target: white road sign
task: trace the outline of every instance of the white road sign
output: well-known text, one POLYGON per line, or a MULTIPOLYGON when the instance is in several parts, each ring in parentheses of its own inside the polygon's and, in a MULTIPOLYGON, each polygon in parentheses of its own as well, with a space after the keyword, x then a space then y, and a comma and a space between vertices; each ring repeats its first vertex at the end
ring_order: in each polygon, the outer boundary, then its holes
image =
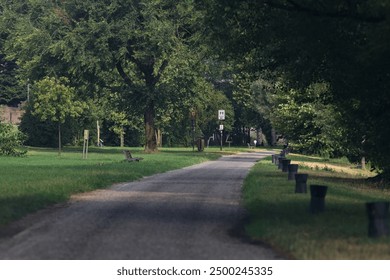
POLYGON ((225 120, 225 110, 218 110, 218 120, 225 120))

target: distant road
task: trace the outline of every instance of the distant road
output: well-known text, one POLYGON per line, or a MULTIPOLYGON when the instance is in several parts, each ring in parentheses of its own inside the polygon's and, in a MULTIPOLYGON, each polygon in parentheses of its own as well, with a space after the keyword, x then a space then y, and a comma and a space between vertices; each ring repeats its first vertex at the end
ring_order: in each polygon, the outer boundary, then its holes
POLYGON ((283 258, 269 248, 247 242, 240 235, 240 223, 244 216, 244 211, 240 204, 241 190, 243 180, 254 163, 268 154, 264 153, 242 153, 234 156, 226 156, 216 161, 207 162, 186 168, 148 177, 135 182, 116 185, 106 190, 100 190, 75 196, 68 204, 31 216, 12 226, 8 235, 0 239, 0 259, 142 259, 146 260, 157 259, 176 259, 180 260, 197 259, 278 259, 283 258))

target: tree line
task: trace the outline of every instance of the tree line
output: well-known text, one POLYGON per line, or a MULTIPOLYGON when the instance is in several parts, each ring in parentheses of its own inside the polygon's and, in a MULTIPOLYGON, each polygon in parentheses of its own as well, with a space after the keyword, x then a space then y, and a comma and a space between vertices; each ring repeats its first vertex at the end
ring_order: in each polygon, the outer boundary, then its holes
MULTIPOLYGON (((263 132, 270 144, 275 144, 276 134, 283 138, 297 151, 328 156, 348 156, 353 162, 364 158, 384 174, 389 174, 390 161, 386 153, 389 147, 390 128, 387 124, 389 99, 390 2, 383 0, 336 0, 332 1, 290 0, 261 1, 249 0, 163 1, 157 0, 65 1, 1 1, 0 60, 9 64, 1 79, 2 86, 7 84, 1 95, 5 101, 21 93, 15 86, 31 81, 33 94, 40 94, 39 86, 42 80, 51 78, 74 91, 74 99, 82 105, 79 115, 68 115, 66 123, 73 123, 72 127, 92 127, 96 121, 101 121, 117 135, 130 133, 145 145, 145 151, 156 151, 161 135, 173 143, 191 143, 192 124, 205 137, 211 136, 218 128, 217 109, 225 109, 227 113, 225 128, 233 137, 236 144, 245 144, 249 141, 248 128, 252 127, 263 132)), ((37 111, 33 104, 38 99, 32 99, 31 111, 37 111)))
POLYGON ((342 0, 328 1, 290 0, 262 1, 241 1, 226 0, 222 1, 209 1, 209 18, 215 37, 214 41, 225 54, 232 58, 241 70, 240 74, 241 88, 254 98, 255 109, 266 119, 300 151, 331 156, 348 156, 354 163, 362 158, 371 162, 372 166, 385 174, 389 174, 390 161, 387 155, 389 147, 390 126, 386 125, 389 114, 390 67, 390 2, 381 0, 369 1, 362 0, 352 1, 342 0))

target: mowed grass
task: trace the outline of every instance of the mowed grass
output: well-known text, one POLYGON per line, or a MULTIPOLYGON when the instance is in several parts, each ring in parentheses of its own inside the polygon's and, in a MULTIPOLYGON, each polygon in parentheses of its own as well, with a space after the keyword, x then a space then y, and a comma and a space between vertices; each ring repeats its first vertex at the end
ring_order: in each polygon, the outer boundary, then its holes
POLYGON ((59 158, 56 149, 44 149, 30 148, 27 157, 0 157, 0 225, 4 225, 29 213, 53 204, 63 202, 69 199, 72 194, 108 187, 115 183, 131 181, 150 175, 184 167, 210 160, 217 159, 221 154, 215 151, 199 153, 188 149, 163 149, 159 152, 154 154, 146 154, 139 148, 130 148, 134 157, 144 157, 141 162, 124 162, 124 156, 121 149, 117 148, 90 149, 87 159, 82 159, 82 150, 78 148, 67 148, 59 158))
MULTIPOLYGON (((315 168, 299 166, 299 173, 309 173, 308 184, 308 194, 295 193, 295 181, 287 181, 287 174, 278 169, 269 158, 258 163, 251 171, 244 183, 244 203, 250 214, 250 221, 246 228, 247 232, 252 238, 264 241, 293 259, 313 260, 334 259, 359 260, 380 259, 390 259, 390 237, 374 239, 368 237, 368 218, 365 206, 365 202, 384 201, 390 201, 390 192, 387 188, 381 190, 367 182, 367 173, 357 174, 343 170, 337 171, 326 167, 321 169, 317 164, 315 168), (310 192, 309 187, 312 184, 328 185, 328 189, 325 201, 325 211, 318 214, 311 214, 309 210, 310 198, 310 192)), ((295 157, 295 160, 311 162, 317 162, 311 158, 301 157, 295 157)), ((345 162, 340 162, 340 166, 346 167, 345 162)), ((337 160, 331 163, 337 166, 337 160)))

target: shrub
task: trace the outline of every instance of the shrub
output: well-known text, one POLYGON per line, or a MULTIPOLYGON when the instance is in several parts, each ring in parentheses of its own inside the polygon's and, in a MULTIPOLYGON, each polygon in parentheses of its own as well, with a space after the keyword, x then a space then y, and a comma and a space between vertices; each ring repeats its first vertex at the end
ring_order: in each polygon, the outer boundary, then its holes
POLYGON ((27 150, 23 147, 23 143, 26 138, 26 136, 18 130, 17 126, 11 125, 13 124, 8 124, 0 123, 0 155, 17 156, 21 156, 26 154, 27 150))

